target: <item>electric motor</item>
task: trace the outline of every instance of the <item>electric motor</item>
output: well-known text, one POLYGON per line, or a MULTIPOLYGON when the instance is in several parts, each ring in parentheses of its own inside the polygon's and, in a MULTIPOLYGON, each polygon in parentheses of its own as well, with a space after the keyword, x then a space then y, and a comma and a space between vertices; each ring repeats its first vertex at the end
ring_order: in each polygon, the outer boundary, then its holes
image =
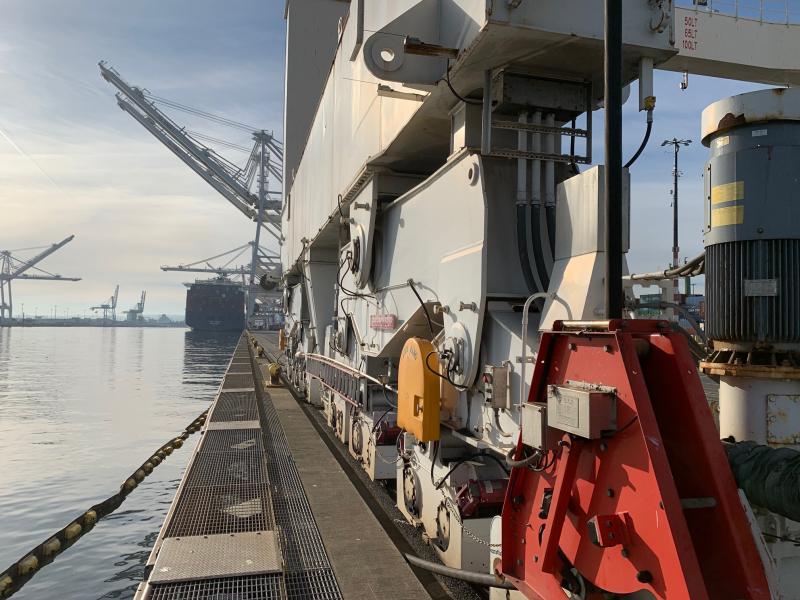
POLYGON ((726 98, 707 107, 702 114, 703 143, 712 150, 705 172, 706 212, 706 297, 707 333, 717 347, 777 347, 800 343, 800 153, 800 89, 769 89, 726 98))

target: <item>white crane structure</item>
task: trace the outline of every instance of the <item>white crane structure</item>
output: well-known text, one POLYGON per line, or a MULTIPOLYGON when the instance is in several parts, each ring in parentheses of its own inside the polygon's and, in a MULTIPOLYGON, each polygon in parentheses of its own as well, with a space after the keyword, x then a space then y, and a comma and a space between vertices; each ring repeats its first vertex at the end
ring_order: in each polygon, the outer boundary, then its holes
POLYGON ((17 258, 11 253, 26 250, 40 249, 40 247, 15 250, 0 250, 0 323, 13 317, 13 300, 11 286, 12 280, 80 281, 80 278, 63 276, 48 272, 35 266, 40 262, 73 240, 75 235, 71 235, 61 241, 45 247, 40 253, 29 259, 17 258), (26 273, 33 268, 36 273, 26 273))
MULTIPOLYGON (((259 245, 262 226, 277 242, 281 243, 280 216, 281 207, 280 192, 269 190, 269 175, 273 176, 279 185, 283 183, 283 146, 272 134, 264 130, 253 131, 254 144, 243 167, 237 166, 198 141, 202 139, 220 144, 234 150, 248 150, 240 146, 190 131, 178 125, 158 108, 156 102, 206 118, 221 124, 242 128, 246 126, 151 94, 143 89, 127 84, 118 72, 101 61, 99 65, 102 77, 119 90, 116 96, 119 106, 136 120, 202 178, 240 211, 258 224, 256 231, 250 275, 251 286, 256 280, 259 261, 262 255, 259 245), (254 181, 257 185, 256 192, 251 191, 254 181)), ((280 262, 273 262, 272 266, 278 266, 280 262)))
POLYGON ((145 305, 146 291, 143 290, 141 293, 140 301, 136 304, 134 308, 125 311, 126 316, 126 320, 134 322, 138 321, 144 317, 142 317, 145 305))
POLYGON ((108 301, 96 306, 92 306, 90 309, 94 311, 103 310, 103 321, 107 321, 110 312, 112 321, 116 321, 116 309, 119 289, 119 285, 117 284, 114 292, 108 301))
MULTIPOLYGON (((247 281, 247 275, 253 272, 252 265, 231 266, 237 259, 253 248, 256 242, 249 242, 235 248, 219 254, 190 263, 171 266, 161 266, 161 271, 174 272, 201 273, 214 274, 221 278, 236 275, 241 275, 243 286, 247 281), (220 259, 228 259, 223 264, 216 266, 211 262, 220 259)), ((265 265, 266 269, 255 270, 255 276, 260 278, 279 268, 280 257, 276 255, 259 249, 259 265, 265 265)))
POLYGON ((260 293, 258 282, 268 270, 270 280, 279 281, 282 275, 280 259, 262 250, 260 240, 262 227, 280 244, 282 240, 280 191, 270 191, 268 178, 272 175, 280 186, 283 182, 283 145, 271 133, 264 130, 255 131, 243 124, 162 98, 125 82, 117 71, 101 61, 99 65, 102 77, 118 90, 116 96, 119 106, 139 123, 241 212, 257 223, 249 272, 249 288, 247 296, 247 314, 253 314, 256 298, 260 293), (249 149, 212 137, 189 131, 176 123, 157 107, 157 103, 211 120, 215 123, 252 131, 254 145, 249 149), (248 152, 248 159, 244 167, 239 167, 201 143, 201 139, 235 150, 248 152), (255 182, 256 192, 251 191, 255 182))

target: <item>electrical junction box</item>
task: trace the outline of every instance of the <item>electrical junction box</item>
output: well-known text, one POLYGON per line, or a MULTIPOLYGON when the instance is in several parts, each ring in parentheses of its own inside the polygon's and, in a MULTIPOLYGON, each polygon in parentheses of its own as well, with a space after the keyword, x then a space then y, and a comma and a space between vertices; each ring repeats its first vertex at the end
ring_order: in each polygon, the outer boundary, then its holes
POLYGON ((547 405, 540 403, 527 403, 522 405, 521 418, 521 432, 522 444, 538 450, 545 451, 547 444, 547 405))
POLYGON ((490 404, 493 409, 510 409, 510 401, 509 366, 499 366, 487 365, 484 371, 483 377, 485 401, 490 404))
POLYGON ((605 433, 616 431, 616 397, 613 389, 580 382, 570 382, 565 385, 549 385, 547 392, 547 422, 549 426, 586 439, 598 439, 605 433))

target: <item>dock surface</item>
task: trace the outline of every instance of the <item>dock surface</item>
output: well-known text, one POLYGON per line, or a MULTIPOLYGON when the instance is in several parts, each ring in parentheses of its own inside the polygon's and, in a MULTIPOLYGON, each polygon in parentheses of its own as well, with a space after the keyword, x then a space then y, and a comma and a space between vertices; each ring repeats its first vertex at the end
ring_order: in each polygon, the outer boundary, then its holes
MULTIPOLYGON (((385 599, 409 600, 431 597, 383 529, 288 388, 265 386, 259 359, 253 353, 247 333, 240 340, 215 399, 210 414, 147 563, 146 578, 137 591, 136 600, 173 600, 235 598, 239 600, 288 599, 352 600, 385 599)), ((263 346, 276 344, 273 334, 259 334, 263 346)))

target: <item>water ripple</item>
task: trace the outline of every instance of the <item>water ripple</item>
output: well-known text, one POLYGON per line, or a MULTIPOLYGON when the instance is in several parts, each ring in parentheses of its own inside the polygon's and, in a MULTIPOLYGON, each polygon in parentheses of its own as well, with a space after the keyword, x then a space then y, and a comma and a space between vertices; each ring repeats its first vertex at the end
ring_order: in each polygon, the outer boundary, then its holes
MULTIPOLYGON (((0 521, 0 569, 15 560, 94 503, 116 492, 120 482, 156 448, 172 437, 208 405, 217 389, 239 335, 200 334, 179 329, 52 328, 0 328, 0 512, 6 517, 0 521)), ((127 499, 123 509, 97 524, 93 531, 35 577, 16 597, 20 600, 123 599, 133 598, 147 559, 168 510, 193 445, 173 454, 127 499)))

